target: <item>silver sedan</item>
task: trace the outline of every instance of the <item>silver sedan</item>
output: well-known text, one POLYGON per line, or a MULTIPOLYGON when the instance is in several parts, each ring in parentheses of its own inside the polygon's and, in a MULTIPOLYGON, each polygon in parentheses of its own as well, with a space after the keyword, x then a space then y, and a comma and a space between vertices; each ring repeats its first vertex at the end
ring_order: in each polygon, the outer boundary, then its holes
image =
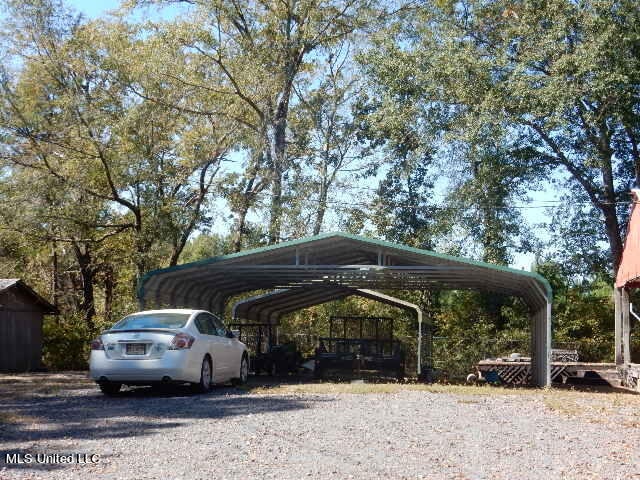
POLYGON ((199 391, 208 391, 213 383, 245 383, 248 375, 248 356, 246 346, 231 333, 217 316, 202 310, 166 309, 139 312, 125 317, 91 343, 90 374, 105 394, 116 394, 123 385, 147 385, 177 383, 190 383, 199 391))

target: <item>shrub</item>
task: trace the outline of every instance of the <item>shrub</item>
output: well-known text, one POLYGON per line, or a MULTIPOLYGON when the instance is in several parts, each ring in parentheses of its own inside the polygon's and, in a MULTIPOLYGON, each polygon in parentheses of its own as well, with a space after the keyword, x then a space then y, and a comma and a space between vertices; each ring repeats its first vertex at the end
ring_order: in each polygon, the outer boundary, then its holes
POLYGON ((46 367, 52 370, 88 370, 88 360, 90 349, 89 343, 95 336, 95 332, 90 330, 84 321, 77 316, 70 317, 46 318, 43 325, 43 362, 46 367))

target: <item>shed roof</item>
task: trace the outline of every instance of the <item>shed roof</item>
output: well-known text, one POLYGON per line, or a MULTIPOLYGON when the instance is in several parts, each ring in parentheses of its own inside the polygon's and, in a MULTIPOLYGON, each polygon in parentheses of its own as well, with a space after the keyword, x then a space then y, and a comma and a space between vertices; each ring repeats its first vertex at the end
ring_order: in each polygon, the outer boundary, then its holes
POLYGON ((292 289, 317 287, 328 288, 343 287, 361 289, 476 289, 521 297, 533 308, 543 308, 551 298, 551 289, 547 281, 538 274, 442 254, 394 243, 339 232, 322 234, 260 248, 153 271, 142 277, 138 294, 140 299, 163 305, 203 308, 218 312, 223 310, 227 300, 234 295, 257 290, 292 289))
POLYGON ((59 313, 58 309, 37 293, 22 280, 14 278, 15 279, 0 279, 0 293, 11 290, 17 290, 21 291, 31 298, 37 304, 42 308, 44 313, 55 314, 59 313))
POLYGON ((21 280, 17 279, 4 279, 0 278, 0 291, 7 289, 16 284, 21 280))

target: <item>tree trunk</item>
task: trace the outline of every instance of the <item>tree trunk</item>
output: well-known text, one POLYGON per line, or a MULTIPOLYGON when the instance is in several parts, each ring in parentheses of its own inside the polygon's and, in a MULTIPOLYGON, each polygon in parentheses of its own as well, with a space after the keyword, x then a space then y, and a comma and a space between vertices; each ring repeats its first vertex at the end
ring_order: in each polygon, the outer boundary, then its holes
POLYGON ((613 170, 613 152, 610 145, 611 141, 606 124, 602 122, 599 126, 600 134, 597 143, 595 147, 599 150, 602 164, 601 165, 602 178, 605 201, 600 203, 600 209, 603 214, 606 233, 609 243, 612 257, 613 271, 614 279, 617 273, 622 257, 623 243, 616 208, 616 197, 613 170))
POLYGON ((112 264, 106 264, 104 268, 104 318, 107 323, 111 323, 113 315, 113 304, 115 285, 114 270, 112 264))
POLYGON ((282 201, 282 191, 283 171, 286 153, 284 133, 285 126, 277 125, 275 129, 273 151, 271 155, 272 159, 272 191, 270 209, 270 215, 268 231, 268 244, 274 244, 280 242, 283 206, 282 201))
POLYGON ((194 217, 187 228, 180 234, 179 238, 175 241, 173 246, 172 251, 169 262, 169 266, 177 266, 180 256, 184 249, 191 234, 195 228, 195 225, 198 219, 194 217))
POLYGON ((319 202, 316 214, 315 222, 313 230, 313 235, 317 235, 320 233, 323 223, 324 217, 326 212, 327 204, 328 189, 324 180, 322 180, 319 202))
POLYGON ((190 236, 194 229, 197 219, 194 217, 187 228, 182 232, 181 232, 179 236, 174 242, 169 262, 169 266, 177 266, 180 256, 184 249, 190 236))
POLYGON ((137 289, 140 281, 146 272, 146 262, 144 257, 146 256, 145 249, 139 245, 136 250, 136 256, 134 261, 136 268, 136 275, 134 279, 134 289, 137 289))
POLYGON ((613 267, 613 272, 614 279, 617 274, 621 259, 623 247, 623 241, 621 237, 619 224, 616 211, 616 199, 612 164, 613 154, 610 145, 611 141, 606 124, 592 126, 586 123, 582 124, 586 131, 598 131, 599 135, 592 135, 590 139, 591 143, 600 156, 600 171, 602 178, 602 185, 597 185, 582 173, 579 167, 575 165, 553 138, 540 127, 533 122, 525 122, 525 124, 533 128, 553 152, 560 165, 563 165, 588 196, 593 206, 603 214, 605 230, 610 248, 613 267))
POLYGON ((248 212, 257 196, 264 186, 264 181, 257 181, 258 176, 258 172, 262 166, 264 156, 258 155, 253 162, 251 168, 247 170, 249 178, 241 195, 242 199, 237 215, 235 230, 232 242, 232 252, 239 252, 242 248, 242 241, 246 231, 246 219, 248 212))
POLYGON ((133 285, 134 291, 136 291, 142 278, 146 272, 147 268, 147 261, 146 257, 150 247, 150 242, 143 238, 142 217, 139 210, 135 212, 136 220, 134 229, 135 235, 135 245, 136 249, 134 261, 136 268, 136 274, 133 285))
POLYGON ((80 271, 81 279, 82 300, 80 304, 80 310, 84 320, 91 332, 95 329, 94 316, 95 318, 94 283, 95 272, 92 260, 91 250, 88 245, 84 245, 74 242, 73 247, 80 271))
POLYGON ((250 203, 248 198, 244 197, 240 210, 238 214, 236 225, 236 230, 233 237, 232 246, 232 251, 235 253, 241 251, 242 247, 242 241, 244 234, 245 230, 246 218, 249 209, 250 203))
POLYGON ((618 218, 616 212, 616 205, 607 203, 600 206, 600 209, 603 214, 606 233, 612 256, 613 270, 613 277, 616 277, 621 262, 623 247, 623 240, 621 237, 618 218))
POLYGON ((282 213, 282 172, 278 169, 274 174, 270 212, 270 216, 268 238, 268 244, 275 244, 279 242, 281 237, 282 213))
MULTIPOLYGON (((52 280, 51 284, 53 304, 56 308, 60 308, 60 292, 61 288, 60 286, 59 267, 57 247, 57 243, 54 241, 52 244, 52 280)), ((59 323, 59 317, 56 317, 58 321, 59 323)))
POLYGON ((286 132, 287 128, 289 103, 293 85, 293 81, 301 60, 301 59, 286 65, 285 69, 286 79, 278 101, 273 124, 272 144, 270 150, 273 168, 272 195, 270 212, 269 231, 268 240, 269 244, 274 244, 279 242, 281 238, 281 232, 283 208, 283 199, 282 190, 283 175, 287 167, 286 148, 286 132))

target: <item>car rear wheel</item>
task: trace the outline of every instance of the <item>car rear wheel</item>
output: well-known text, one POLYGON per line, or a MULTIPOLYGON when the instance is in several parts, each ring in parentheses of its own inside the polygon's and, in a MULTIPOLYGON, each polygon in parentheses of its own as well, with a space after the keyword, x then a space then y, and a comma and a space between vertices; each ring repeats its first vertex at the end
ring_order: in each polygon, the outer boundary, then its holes
POLYGON ((243 385, 247 383, 249 369, 247 356, 243 355, 241 362, 239 376, 240 377, 232 379, 232 385, 243 385))
POLYGON ((108 395, 115 395, 119 393, 122 386, 122 384, 121 383, 111 382, 100 382, 98 385, 103 394, 108 395))
POLYGON ((200 381, 193 385, 195 390, 200 393, 205 393, 211 389, 212 377, 212 372, 211 361, 208 356, 203 359, 201 370, 200 381))

